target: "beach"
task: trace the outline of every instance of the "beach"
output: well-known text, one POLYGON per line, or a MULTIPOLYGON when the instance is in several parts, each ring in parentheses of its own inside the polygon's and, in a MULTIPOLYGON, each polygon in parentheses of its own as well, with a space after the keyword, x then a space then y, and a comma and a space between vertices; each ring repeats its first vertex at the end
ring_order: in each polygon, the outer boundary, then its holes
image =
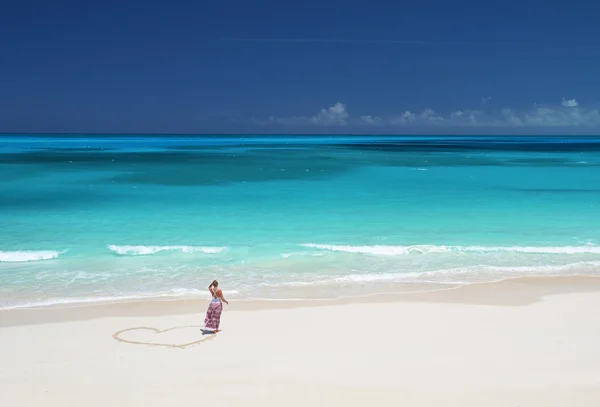
POLYGON ((221 334, 204 336, 201 330, 207 301, 168 301, 35 309, 7 310, 0 312, 0 392, 8 406, 108 405, 148 406, 213 404, 223 406, 258 405, 321 406, 335 405, 360 406, 369 403, 420 406, 597 406, 600 402, 600 324, 596 323, 600 300, 600 282, 594 277, 513 279, 499 283, 478 284, 450 290, 338 301, 278 302, 233 302, 223 312, 221 334))

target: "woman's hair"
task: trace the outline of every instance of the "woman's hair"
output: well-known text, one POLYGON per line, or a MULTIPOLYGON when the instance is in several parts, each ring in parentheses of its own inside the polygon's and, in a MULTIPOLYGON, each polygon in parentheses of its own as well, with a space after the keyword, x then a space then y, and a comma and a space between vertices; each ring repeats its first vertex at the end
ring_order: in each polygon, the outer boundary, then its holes
POLYGON ((214 280, 211 285, 211 286, 216 287, 218 287, 218 281, 216 280, 214 280))

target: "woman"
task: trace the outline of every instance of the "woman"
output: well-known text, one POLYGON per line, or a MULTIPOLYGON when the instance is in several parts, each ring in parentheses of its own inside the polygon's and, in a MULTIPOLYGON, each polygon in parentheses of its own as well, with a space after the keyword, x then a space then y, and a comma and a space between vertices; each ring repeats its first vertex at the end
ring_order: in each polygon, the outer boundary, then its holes
POLYGON ((218 283, 215 279, 209 286, 208 288, 212 296, 211 302, 208 308, 205 320, 205 328, 210 329, 215 333, 219 332, 220 319, 222 311, 222 303, 224 302, 228 305, 228 301, 224 298, 222 290, 218 288, 218 283))

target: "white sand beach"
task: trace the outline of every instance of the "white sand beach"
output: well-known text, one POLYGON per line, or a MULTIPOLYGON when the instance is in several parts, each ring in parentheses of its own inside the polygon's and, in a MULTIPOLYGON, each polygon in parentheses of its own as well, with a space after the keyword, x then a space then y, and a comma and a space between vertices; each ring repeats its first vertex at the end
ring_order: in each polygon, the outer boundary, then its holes
POLYGON ((3 406, 205 406, 331 406, 398 405, 415 406, 591 406, 600 406, 600 283, 594 278, 518 279, 501 283, 474 285, 448 291, 339 301, 295 303, 233 303, 223 311, 221 334, 202 335, 201 329, 207 301, 176 301, 65 308, 0 311, 0 391, 3 406))

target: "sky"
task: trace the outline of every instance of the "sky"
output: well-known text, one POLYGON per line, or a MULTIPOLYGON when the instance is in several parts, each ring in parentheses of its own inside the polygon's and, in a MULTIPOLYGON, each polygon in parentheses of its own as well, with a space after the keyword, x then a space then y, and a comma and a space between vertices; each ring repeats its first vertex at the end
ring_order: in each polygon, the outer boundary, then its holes
POLYGON ((0 15, 0 133, 331 133, 600 134, 600 3, 591 1, 557 2, 533 0, 491 2, 423 0, 413 2, 371 1, 317 1, 289 2, 260 0, 200 1, 131 1, 32 0, 4 3, 0 15))

